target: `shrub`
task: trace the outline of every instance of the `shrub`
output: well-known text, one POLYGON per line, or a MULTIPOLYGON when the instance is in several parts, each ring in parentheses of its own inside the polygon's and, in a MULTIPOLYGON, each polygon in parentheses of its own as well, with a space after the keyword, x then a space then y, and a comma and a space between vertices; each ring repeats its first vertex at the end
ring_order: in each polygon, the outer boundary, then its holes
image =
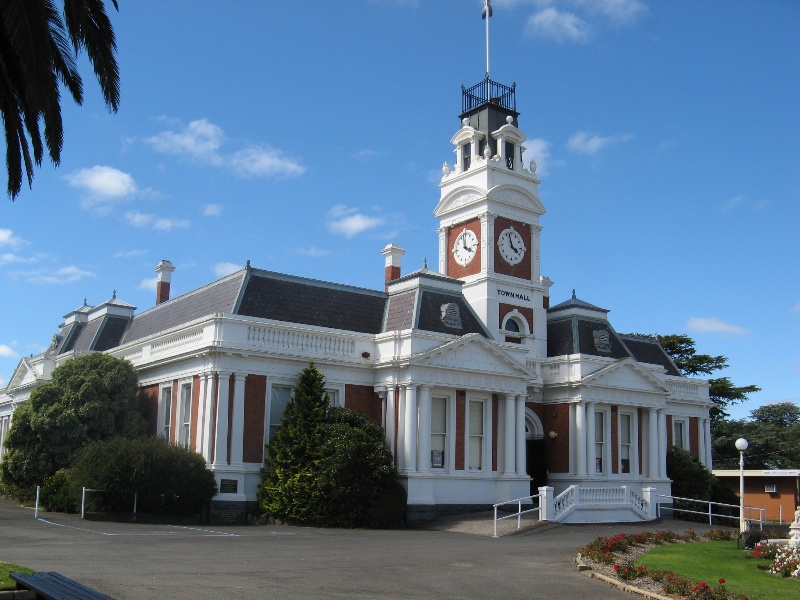
POLYGON ((52 512, 59 512, 74 513, 78 512, 79 504, 77 500, 75 487, 72 483, 67 470, 60 470, 48 478, 40 489, 40 494, 39 498, 40 504, 45 510, 52 512))
POLYGON ((778 549, 774 560, 768 572, 784 577, 800 578, 800 548, 787 546, 778 549))
POLYGON ((203 504, 211 499, 216 492, 216 484, 213 474, 206 469, 205 459, 200 455, 186 448, 170 444, 169 440, 159 437, 149 437, 136 439, 114 438, 87 446, 78 456, 69 475, 76 488, 81 486, 118 492, 119 494, 98 495, 96 499, 104 510, 130 512, 129 504, 133 493, 138 494, 138 510, 145 513, 186 515, 198 512, 203 504))

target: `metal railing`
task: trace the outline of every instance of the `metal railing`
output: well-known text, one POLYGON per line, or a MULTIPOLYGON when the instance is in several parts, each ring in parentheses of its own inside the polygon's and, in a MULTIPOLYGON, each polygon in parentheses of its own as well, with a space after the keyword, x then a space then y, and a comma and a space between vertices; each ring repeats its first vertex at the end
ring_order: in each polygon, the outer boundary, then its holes
POLYGON ((516 82, 510 87, 487 78, 467 89, 462 84, 462 113, 466 113, 487 103, 495 104, 503 108, 516 112, 516 100, 515 96, 516 82))
MULTIPOLYGON (((703 511, 692 510, 687 508, 663 507, 661 503, 658 504, 658 517, 661 518, 662 509, 666 511, 678 512, 708 516, 708 521, 711 526, 714 517, 724 519, 730 519, 734 521, 739 521, 740 517, 739 511, 741 507, 737 505, 687 498, 664 495, 658 494, 658 498, 667 498, 681 501, 707 505, 707 510, 703 511), (730 515, 713 512, 715 506, 722 507, 727 507, 736 509, 736 515, 730 515)), ((746 513, 744 517, 746 521, 753 522, 758 521, 760 530, 763 531, 763 526, 765 519, 765 508, 744 506, 746 513), (758 519, 752 518, 755 510, 758 514, 758 519)))
POLYGON ((493 537, 498 537, 498 522, 504 520, 516 517, 517 519, 517 530, 521 528, 521 518, 523 514, 535 512, 540 512, 541 509, 540 502, 539 505, 523 511, 522 506, 523 501, 537 499, 538 499, 542 496, 539 494, 519 498, 499 503, 493 505, 494 513, 494 528, 493 537), (506 516, 498 517, 498 507, 515 503, 519 504, 517 512, 506 516))

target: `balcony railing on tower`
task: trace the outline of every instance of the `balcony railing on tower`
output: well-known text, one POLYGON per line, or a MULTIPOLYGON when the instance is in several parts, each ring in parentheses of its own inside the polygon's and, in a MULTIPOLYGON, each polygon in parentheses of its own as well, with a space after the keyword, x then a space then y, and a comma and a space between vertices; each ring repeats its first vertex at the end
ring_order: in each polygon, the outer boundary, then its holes
POLYGON ((462 84, 462 113, 466 113, 475 109, 485 104, 490 103, 512 111, 516 112, 516 100, 515 96, 516 82, 510 87, 487 78, 479 83, 469 88, 465 88, 462 84))

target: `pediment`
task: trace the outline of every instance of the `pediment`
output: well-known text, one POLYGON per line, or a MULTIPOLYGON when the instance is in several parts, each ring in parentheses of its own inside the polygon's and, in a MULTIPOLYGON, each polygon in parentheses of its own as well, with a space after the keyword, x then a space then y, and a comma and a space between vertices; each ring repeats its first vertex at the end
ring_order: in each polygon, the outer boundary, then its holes
POLYGON ((580 381, 581 385, 599 390, 601 389, 666 396, 672 392, 667 385, 631 358, 625 358, 617 361, 584 377, 580 381))
POLYGON ((507 184, 494 187, 488 192, 488 199, 499 203, 519 209, 532 212, 538 215, 543 215, 546 211, 540 200, 532 193, 528 190, 520 186, 507 184))
POLYGON ((410 365, 415 366, 453 370, 519 379, 529 381, 537 376, 495 344, 478 334, 467 334, 457 339, 427 351, 411 356, 409 361, 410 365))
POLYGON ((462 186, 442 197, 434 211, 434 216, 440 217, 452 211, 473 205, 486 200, 486 191, 480 188, 473 186, 462 186))
POLYGON ((11 389, 30 385, 36 383, 41 378, 41 374, 37 372, 35 368, 28 358, 22 358, 14 371, 8 384, 7 389, 11 389))
POLYGON ((546 210, 540 200, 530 191, 520 186, 507 184, 494 187, 489 192, 476 186, 464 186, 454 190, 443 196, 433 212, 436 217, 441 217, 453 211, 483 202, 490 204, 498 204, 538 215, 544 215, 546 210))

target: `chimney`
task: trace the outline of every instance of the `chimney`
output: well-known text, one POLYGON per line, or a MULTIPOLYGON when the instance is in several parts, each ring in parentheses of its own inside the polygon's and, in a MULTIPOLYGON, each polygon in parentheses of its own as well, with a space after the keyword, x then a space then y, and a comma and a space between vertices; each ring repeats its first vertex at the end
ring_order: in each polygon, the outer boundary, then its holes
POLYGON ((401 274, 401 257, 407 252, 401 246, 394 244, 389 244, 382 250, 382 254, 386 257, 385 264, 385 291, 388 291, 389 283, 400 278, 401 274))
POLYGON ((170 295, 170 289, 171 275, 175 268, 171 262, 167 260, 163 260, 156 266, 155 270, 158 274, 156 296, 156 305, 160 304, 168 300, 170 295))

